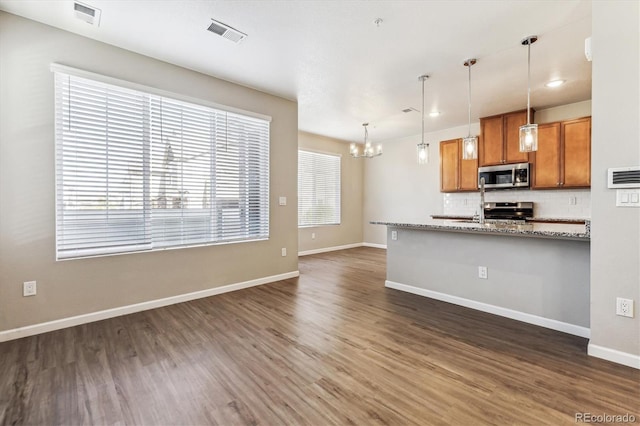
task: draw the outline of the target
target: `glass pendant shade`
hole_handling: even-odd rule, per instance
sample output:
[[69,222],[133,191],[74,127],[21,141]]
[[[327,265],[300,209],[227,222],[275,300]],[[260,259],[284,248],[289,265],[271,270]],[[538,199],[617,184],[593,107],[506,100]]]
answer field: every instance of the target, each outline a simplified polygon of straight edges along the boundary
[[538,128],[537,124],[532,124],[530,111],[531,109],[530,103],[531,83],[531,62],[530,57],[531,45],[537,41],[538,37],[536,36],[529,36],[521,41],[521,44],[527,46],[527,66],[528,70],[527,81],[528,88],[527,89],[527,124],[519,127],[519,152],[530,152],[537,151],[538,147]]
[[538,147],[538,124],[527,124],[519,127],[519,148],[521,152],[530,152],[537,151]]
[[472,160],[477,159],[478,153],[478,138],[474,136],[469,136],[462,139],[462,150],[463,148],[462,157],[465,160]]
[[429,155],[428,148],[429,144],[423,143],[421,143],[417,145],[417,157],[418,163],[419,165],[423,165],[427,164],[429,159]]
[[478,158],[478,138],[475,136],[471,136],[471,67],[478,61],[475,59],[468,59],[464,62],[464,66],[468,67],[468,132],[468,136],[462,139],[462,160],[474,160]]
[[421,112],[422,118],[422,122],[421,143],[417,144],[417,161],[418,165],[426,165],[429,159],[429,155],[428,150],[429,144],[424,142],[424,135],[425,131],[424,129],[425,107],[425,96],[424,92],[425,82],[429,77],[429,76],[425,74],[418,77],[418,80],[422,82],[422,108]]

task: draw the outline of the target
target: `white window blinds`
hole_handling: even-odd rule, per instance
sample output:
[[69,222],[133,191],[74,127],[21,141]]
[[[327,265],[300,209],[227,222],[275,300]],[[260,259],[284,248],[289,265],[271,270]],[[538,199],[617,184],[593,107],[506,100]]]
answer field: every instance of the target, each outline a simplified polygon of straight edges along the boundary
[[340,224],[341,216],[341,169],[341,156],[300,150],[298,154],[298,226],[330,225]]
[[59,259],[164,248],[269,238],[269,122],[265,120],[56,72],[56,205],[57,223],[56,246]]

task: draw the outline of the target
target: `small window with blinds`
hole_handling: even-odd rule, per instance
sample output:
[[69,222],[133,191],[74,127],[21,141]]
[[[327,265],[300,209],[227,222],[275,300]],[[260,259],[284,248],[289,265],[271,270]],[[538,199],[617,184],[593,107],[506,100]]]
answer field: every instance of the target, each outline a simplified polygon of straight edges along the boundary
[[339,225],[341,220],[341,156],[329,154],[299,150],[298,155],[298,227],[325,225]]
[[56,249],[57,259],[62,259],[188,246],[266,239],[269,235],[269,142],[270,122],[266,120],[63,73],[56,72],[55,108],[56,120]]

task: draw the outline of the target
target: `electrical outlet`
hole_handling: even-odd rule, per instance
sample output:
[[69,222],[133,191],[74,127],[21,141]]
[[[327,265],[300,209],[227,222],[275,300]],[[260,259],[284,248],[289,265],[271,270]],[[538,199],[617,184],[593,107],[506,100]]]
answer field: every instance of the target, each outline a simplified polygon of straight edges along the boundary
[[37,285],[36,287],[37,282],[35,281],[29,281],[23,283],[23,295],[24,297],[29,296],[35,296],[37,292]]
[[316,235],[315,233],[311,233],[311,239],[314,240],[315,240],[316,236]]
[[569,199],[569,204],[572,205],[576,205],[577,203],[577,197],[573,196],[572,195]]
[[398,239],[398,232],[396,230],[392,230],[394,231],[391,231],[391,239],[395,241],[396,240]]
[[286,257],[287,255],[287,250],[286,248],[282,248],[281,251],[281,253],[282,257]]
[[478,269],[478,278],[483,279],[488,279],[488,268],[485,266],[479,266]]
[[634,316],[634,302],[632,299],[618,298],[616,300],[616,315],[633,318]]

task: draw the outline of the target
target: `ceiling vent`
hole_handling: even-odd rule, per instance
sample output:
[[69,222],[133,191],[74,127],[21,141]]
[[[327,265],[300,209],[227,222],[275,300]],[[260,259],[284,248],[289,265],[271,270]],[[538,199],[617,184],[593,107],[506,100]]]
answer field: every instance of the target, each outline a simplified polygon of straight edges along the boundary
[[97,9],[88,5],[77,2],[74,2],[75,17],[91,25],[99,26],[101,13],[100,9]]
[[247,36],[247,34],[241,32],[221,22],[212,19],[212,24],[206,29],[209,31],[222,37],[232,41],[238,43],[244,40]]
[[632,167],[608,168],[608,188],[640,188],[640,166],[634,166]]

